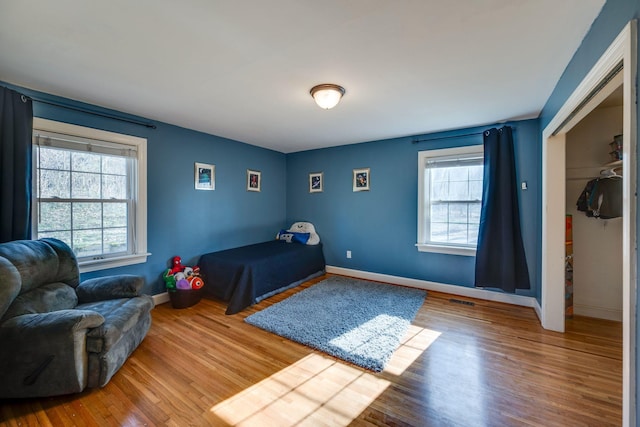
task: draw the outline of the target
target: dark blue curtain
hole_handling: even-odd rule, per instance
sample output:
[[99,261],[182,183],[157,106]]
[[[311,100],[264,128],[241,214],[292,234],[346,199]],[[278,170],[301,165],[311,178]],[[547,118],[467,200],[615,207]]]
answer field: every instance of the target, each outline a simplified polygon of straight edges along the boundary
[[484,171],[483,194],[476,258],[475,275],[475,287],[500,288],[507,292],[514,293],[516,289],[530,289],[529,276],[521,233],[513,141],[512,127],[506,126],[500,129],[493,128],[484,132]]
[[4,87],[0,87],[0,234],[0,242],[24,239],[30,239],[31,229],[32,140],[32,128],[33,122],[32,101],[24,95]]

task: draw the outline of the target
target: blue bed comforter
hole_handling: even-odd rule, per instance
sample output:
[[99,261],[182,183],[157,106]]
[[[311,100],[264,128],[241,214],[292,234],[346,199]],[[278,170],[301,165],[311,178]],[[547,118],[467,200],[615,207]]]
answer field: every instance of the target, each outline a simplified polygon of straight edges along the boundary
[[324,273],[325,269],[325,260],[321,244],[315,245],[306,245],[275,240],[202,255],[198,263],[205,285],[203,289],[205,296],[229,301],[226,314],[234,314],[263,299]]

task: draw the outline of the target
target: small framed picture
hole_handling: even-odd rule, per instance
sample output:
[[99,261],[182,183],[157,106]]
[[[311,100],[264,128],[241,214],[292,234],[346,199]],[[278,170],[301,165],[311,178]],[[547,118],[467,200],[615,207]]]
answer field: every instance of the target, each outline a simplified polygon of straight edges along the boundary
[[317,173],[310,173],[309,176],[309,192],[311,193],[322,192],[323,190],[323,175],[322,171]]
[[200,163],[196,162],[195,165],[195,178],[194,178],[196,190],[215,190],[215,165]]
[[261,172],[247,169],[247,191],[251,191],[260,192],[261,190]]
[[370,168],[363,168],[361,169],[353,169],[353,192],[360,191],[370,191]]

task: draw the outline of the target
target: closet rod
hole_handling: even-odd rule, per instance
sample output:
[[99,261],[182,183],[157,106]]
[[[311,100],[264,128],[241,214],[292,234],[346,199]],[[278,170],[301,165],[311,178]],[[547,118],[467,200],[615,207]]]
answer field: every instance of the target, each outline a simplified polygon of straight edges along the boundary
[[133,124],[146,127],[147,128],[156,129],[156,125],[150,122],[145,122],[126,118],[106,113],[102,113],[79,107],[75,107],[57,102],[40,99],[39,98],[29,97],[32,101],[40,103],[63,108],[84,113],[101,117]]

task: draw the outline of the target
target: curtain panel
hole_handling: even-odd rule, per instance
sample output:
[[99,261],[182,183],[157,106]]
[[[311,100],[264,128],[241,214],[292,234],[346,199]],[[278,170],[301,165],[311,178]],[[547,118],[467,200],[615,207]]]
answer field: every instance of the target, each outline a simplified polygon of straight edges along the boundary
[[31,200],[32,170],[32,135],[33,119],[32,100],[24,95],[10,89],[0,86],[0,199],[1,203],[0,214],[0,242],[31,238]]
[[484,170],[483,195],[475,267],[475,287],[498,288],[513,294],[516,289],[530,289],[530,280],[521,233],[515,164],[512,127],[506,126],[500,129],[493,128],[484,132]]

